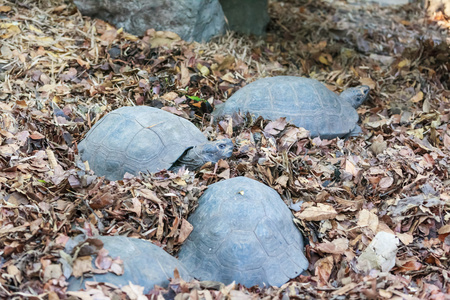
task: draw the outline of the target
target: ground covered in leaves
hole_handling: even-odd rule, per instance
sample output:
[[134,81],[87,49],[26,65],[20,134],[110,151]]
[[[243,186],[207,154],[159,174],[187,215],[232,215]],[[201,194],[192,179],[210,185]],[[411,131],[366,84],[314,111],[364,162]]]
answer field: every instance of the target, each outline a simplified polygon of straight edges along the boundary
[[[78,271],[74,265],[62,263],[64,243],[76,234],[98,232],[103,235],[126,235],[150,240],[174,255],[192,228],[186,218],[195,209],[198,197],[210,183],[237,176],[251,177],[276,189],[291,208],[309,243],[306,247],[310,276],[299,276],[280,288],[269,287],[213,286],[194,281],[188,283],[176,278],[167,289],[157,288],[149,296],[182,299],[262,298],[267,297],[313,299],[319,298],[448,299],[450,236],[450,74],[449,24],[443,15],[425,16],[424,9],[415,4],[398,8],[361,5],[339,1],[329,4],[321,2],[281,1],[270,4],[271,19],[268,35],[261,39],[228,34],[207,44],[186,43],[173,34],[150,31],[141,39],[100,21],[82,17],[73,5],[62,0],[20,1],[0,1],[0,215],[0,298],[53,299],[108,295],[116,299],[137,298],[130,290],[116,290],[101,286],[84,294],[65,293],[66,277]],[[190,119],[211,138],[232,137],[235,144],[233,157],[216,165],[207,165],[195,173],[161,173],[112,182],[96,177],[77,158],[77,144],[96,121],[109,111],[127,105],[151,105]],[[367,84],[372,88],[369,99],[359,110],[363,135],[346,140],[310,139],[304,131],[279,120],[270,121],[236,118],[213,125],[209,115],[212,108],[246,84],[259,78],[276,75],[296,75],[318,79],[337,92],[352,86]],[[378,232],[394,233],[399,240],[394,268],[385,271],[360,271],[356,261]]]

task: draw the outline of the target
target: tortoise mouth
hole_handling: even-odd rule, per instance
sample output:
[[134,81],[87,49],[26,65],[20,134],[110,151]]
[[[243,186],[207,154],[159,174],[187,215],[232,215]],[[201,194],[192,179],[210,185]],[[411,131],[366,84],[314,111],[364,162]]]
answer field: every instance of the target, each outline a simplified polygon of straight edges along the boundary
[[233,149],[232,148],[223,155],[227,158],[231,157],[233,153]]

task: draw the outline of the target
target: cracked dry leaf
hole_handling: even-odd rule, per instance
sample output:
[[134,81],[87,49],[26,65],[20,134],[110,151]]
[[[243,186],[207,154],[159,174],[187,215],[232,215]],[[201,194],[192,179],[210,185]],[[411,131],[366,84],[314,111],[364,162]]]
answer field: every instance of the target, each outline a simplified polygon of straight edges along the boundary
[[347,249],[348,249],[349,243],[348,239],[344,238],[340,238],[336,239],[331,242],[320,243],[315,246],[315,249],[317,249],[321,251],[326,253],[337,254],[344,254]]
[[192,231],[194,227],[185,219],[182,219],[179,236],[178,235],[177,243],[183,244],[182,243],[185,241]]
[[106,249],[102,248],[97,254],[97,256],[95,260],[95,266],[99,269],[103,270],[107,270],[111,267],[113,259],[107,254],[109,253]]
[[79,257],[74,261],[72,275],[76,277],[80,277],[85,273],[93,271],[92,262],[92,257],[90,256],[81,256],[83,257]]
[[286,118],[280,118],[274,121],[271,121],[265,126],[264,131],[265,132],[271,135],[278,135],[286,126],[287,125]]
[[386,190],[390,187],[391,187],[394,182],[394,179],[392,177],[388,176],[382,178],[381,179],[378,183],[379,186],[381,190]]
[[124,261],[119,258],[117,258],[113,260],[111,265],[109,269],[109,271],[113,273],[118,276],[123,275],[125,270],[124,269]]
[[371,212],[366,209],[364,209],[359,213],[357,225],[360,227],[365,227],[369,228],[372,232],[374,235],[377,231],[378,225],[379,223],[378,216],[375,214]]
[[181,85],[182,87],[186,87],[189,84],[190,80],[190,74],[188,68],[183,64],[180,65],[181,81]]
[[372,241],[358,258],[356,267],[361,271],[367,272],[374,268],[380,270],[384,272],[388,272],[395,266],[396,256],[398,249],[399,239],[394,235],[389,233],[383,232],[379,232]]
[[408,233],[395,233],[395,234],[398,238],[404,245],[408,245],[412,243],[414,239],[413,235]]
[[302,220],[309,221],[319,221],[323,220],[332,219],[336,217],[337,213],[335,209],[331,206],[326,204],[318,203],[317,202],[317,206],[305,208],[303,211],[295,213],[295,217],[296,217]]
[[49,281],[51,279],[58,279],[63,275],[61,265],[57,264],[51,264],[47,266],[46,265],[43,276],[45,282]]
[[326,257],[321,259],[316,262],[315,267],[315,274],[318,276],[319,280],[319,286],[326,286],[329,280],[332,271],[334,266],[333,258],[332,256],[328,256]]
[[386,151],[387,146],[387,142],[385,141],[384,140],[382,135],[378,135],[373,141],[371,147],[370,145],[370,150],[376,155],[377,155],[384,152],[385,149]]
[[132,284],[134,283],[129,282],[129,284],[123,287],[122,286],[122,291],[124,291],[128,297],[132,300],[145,300],[149,299],[144,295],[144,287],[137,285]]

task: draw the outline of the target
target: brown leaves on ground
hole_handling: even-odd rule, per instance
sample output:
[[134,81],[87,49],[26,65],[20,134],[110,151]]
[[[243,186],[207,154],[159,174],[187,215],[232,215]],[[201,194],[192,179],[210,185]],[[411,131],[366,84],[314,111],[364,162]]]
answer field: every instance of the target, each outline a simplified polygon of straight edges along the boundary
[[[403,298],[444,299],[448,293],[450,238],[449,217],[450,186],[449,171],[450,143],[449,42],[445,37],[445,19],[426,20],[423,10],[414,4],[400,8],[350,5],[338,1],[331,4],[312,2],[305,5],[292,1],[277,1],[270,4],[271,21],[267,37],[256,39],[229,34],[206,44],[186,43],[172,33],[149,30],[143,38],[138,38],[99,20],[82,19],[72,4],[63,4],[60,0],[4,2],[0,6],[0,196],[2,202],[0,224],[0,272],[0,298],[48,296],[54,300],[70,294],[86,300],[90,297],[143,297],[140,288],[132,285],[119,289],[106,285],[92,285],[88,291],[66,293],[67,277],[93,271],[91,253],[100,253],[95,262],[98,272],[109,270],[120,274],[120,263],[101,251],[102,246],[92,241],[74,257],[60,250],[69,238],[81,232],[132,236],[150,240],[173,255],[193,229],[187,217],[196,207],[198,198],[208,185],[223,179],[244,175],[263,182],[277,190],[295,212],[295,218],[309,242],[306,248],[310,276],[299,276],[280,288],[247,288],[233,284],[228,286],[173,279],[168,289],[156,288],[150,294],[210,299],[237,298],[329,298],[333,297],[398,299]],[[203,166],[196,174],[163,172],[112,182],[94,176],[87,166],[77,160],[77,144],[91,127],[106,113],[123,105],[148,105],[160,108],[191,120],[212,139],[232,137],[236,147],[231,159]],[[237,115],[213,125],[208,117],[213,106],[222,102],[244,85],[259,78],[277,75],[307,76],[320,80],[335,92],[363,83],[372,88],[369,101],[358,109],[364,136],[344,140],[309,139],[309,132],[280,120],[254,119]],[[367,252],[376,236],[389,236],[400,243],[396,248],[395,264],[388,262],[389,271],[383,273],[381,265],[367,272],[357,269],[361,257],[371,260],[374,256]]]

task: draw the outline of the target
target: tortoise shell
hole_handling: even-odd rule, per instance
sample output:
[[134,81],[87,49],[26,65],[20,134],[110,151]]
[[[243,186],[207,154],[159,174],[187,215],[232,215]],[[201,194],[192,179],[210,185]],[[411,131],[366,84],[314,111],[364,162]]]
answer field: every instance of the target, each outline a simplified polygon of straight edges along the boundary
[[255,285],[267,285],[280,286],[290,279],[299,276],[308,266],[308,262],[302,251],[304,246],[302,235],[293,222],[293,215],[275,190],[254,180],[244,177],[236,177],[211,185],[200,198],[198,207],[188,220],[195,227],[180,251],[179,259],[190,270],[192,275],[201,280],[214,280],[228,284],[235,281],[249,287]]
[[144,293],[148,293],[156,285],[164,287],[168,286],[169,282],[168,278],[174,278],[174,273],[175,267],[179,272],[180,276],[187,281],[192,279],[190,274],[183,264],[159,247],[153,244],[149,241],[121,236],[100,236],[102,237],[95,237],[103,242],[103,248],[107,250],[110,256],[114,259],[118,257],[123,261],[123,267],[124,273],[118,276],[110,272],[103,274],[96,274],[92,277],[86,278],[87,277],[76,278],[72,276],[69,280],[69,291],[76,291],[84,288],[84,282],[104,282],[111,283],[120,287],[128,285],[131,283],[145,287]]
[[288,76],[279,76],[260,79],[240,89],[223,104],[219,105],[213,113],[214,117],[230,116],[234,113],[249,113],[257,117],[273,120],[283,117],[290,123],[309,130],[313,137],[318,136],[325,138],[343,137],[353,131],[357,125],[359,117],[351,103],[331,91],[317,80],[302,77]]
[[121,180],[126,172],[135,175],[139,172],[154,172],[170,168],[175,161],[188,149],[194,146],[206,143],[208,140],[196,126],[187,120],[160,109],[144,106],[123,107],[109,113],[97,122],[87,134],[84,140],[77,146],[82,160],[89,162],[89,166],[99,176],[104,176],[110,180]]

